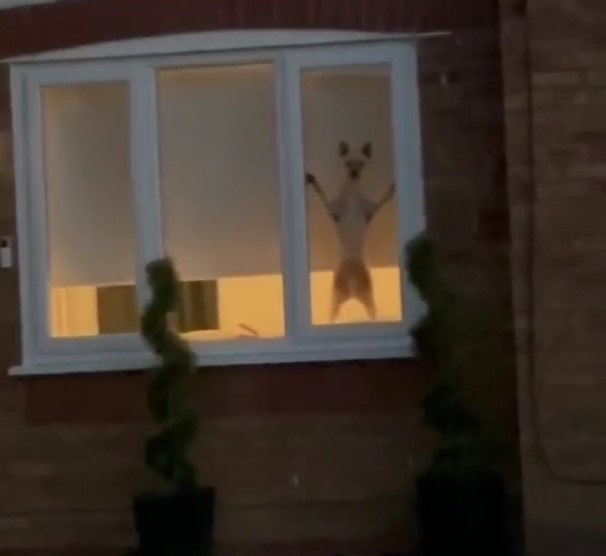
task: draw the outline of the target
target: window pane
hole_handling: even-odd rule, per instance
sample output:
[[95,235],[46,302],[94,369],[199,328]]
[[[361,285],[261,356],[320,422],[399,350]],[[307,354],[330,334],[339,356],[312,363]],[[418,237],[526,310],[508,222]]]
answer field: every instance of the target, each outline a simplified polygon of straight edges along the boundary
[[377,321],[401,321],[402,314],[396,205],[393,194],[394,175],[391,112],[391,83],[389,66],[375,65],[306,70],[302,76],[302,102],[307,194],[307,208],[312,324],[317,325]]
[[179,319],[181,330],[193,339],[230,339],[240,337],[263,338],[284,336],[282,277],[280,255],[280,203],[276,129],[276,105],[273,67],[268,64],[163,70],[158,76],[159,133],[165,245],[167,254],[172,257],[183,282],[182,304]]
[[50,264],[50,336],[57,337],[93,336],[103,334],[136,332],[138,328],[138,313],[135,289],[135,224],[130,169],[129,128],[129,93],[127,84],[119,82],[45,87],[42,92],[44,155],[44,173],[46,189]]

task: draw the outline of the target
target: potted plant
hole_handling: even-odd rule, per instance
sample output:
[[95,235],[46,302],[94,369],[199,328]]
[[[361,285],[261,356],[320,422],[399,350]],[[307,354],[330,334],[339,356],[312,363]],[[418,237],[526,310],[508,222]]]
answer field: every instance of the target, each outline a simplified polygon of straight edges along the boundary
[[162,259],[149,263],[146,269],[151,298],[144,310],[141,320],[142,335],[160,360],[159,365],[153,370],[147,393],[147,407],[159,430],[148,439],[145,448],[145,460],[147,467],[163,482],[163,488],[136,496],[133,503],[135,526],[139,538],[138,555],[143,556],[204,556],[210,553],[212,542],[215,494],[213,488],[202,488],[198,485],[195,469],[186,455],[197,433],[197,418],[186,402],[189,380],[195,369],[195,357],[188,345],[175,331],[172,324],[178,300],[178,279],[170,259]]
[[507,499],[504,479],[494,464],[490,445],[483,424],[470,400],[466,379],[473,363],[465,344],[465,318],[469,312],[463,311],[439,272],[432,242],[423,234],[412,241],[407,248],[409,277],[426,304],[426,314],[411,332],[416,353],[435,373],[435,380],[421,404],[425,420],[436,432],[438,437],[436,450],[428,467],[416,479],[416,492],[421,552],[425,556],[494,556],[506,554],[508,550],[508,535]]

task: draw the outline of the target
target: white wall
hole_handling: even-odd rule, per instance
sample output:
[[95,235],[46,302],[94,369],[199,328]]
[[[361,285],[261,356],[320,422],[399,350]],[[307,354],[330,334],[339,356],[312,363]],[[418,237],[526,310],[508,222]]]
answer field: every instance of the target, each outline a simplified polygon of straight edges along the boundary
[[[275,274],[280,272],[280,198],[274,73],[270,65],[258,65],[165,70],[158,77],[158,97],[161,174],[166,247],[184,279],[195,279]],[[124,84],[48,88],[44,95],[52,283],[56,286],[133,282],[135,253],[135,226],[130,177],[128,91]],[[306,170],[314,173],[331,196],[337,193],[346,172],[338,155],[338,142],[343,139],[355,147],[371,140],[375,153],[364,175],[365,190],[370,198],[379,198],[393,181],[389,74],[378,67],[305,73],[302,88]],[[333,270],[340,256],[333,225],[314,193],[308,192],[308,221],[312,270]],[[396,203],[389,203],[371,225],[368,238],[368,261],[374,266],[394,266],[397,262]],[[303,187],[303,177],[294,186]]]
[[67,286],[134,282],[135,254],[135,224],[130,169],[129,138],[129,109],[128,90],[126,83],[78,86],[50,87],[43,91],[45,163],[51,262],[51,282],[53,286]]
[[257,65],[167,71],[160,74],[158,93],[161,166],[166,247],[184,278],[210,278],[280,273],[280,209],[278,148],[276,134],[276,106],[273,68],[269,65]]

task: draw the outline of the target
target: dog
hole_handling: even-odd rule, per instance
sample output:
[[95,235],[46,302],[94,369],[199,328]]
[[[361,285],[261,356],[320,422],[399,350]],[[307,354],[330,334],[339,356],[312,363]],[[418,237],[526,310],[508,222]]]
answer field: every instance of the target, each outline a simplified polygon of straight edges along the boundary
[[336,320],[343,304],[350,299],[356,299],[363,304],[370,319],[376,320],[376,308],[371,274],[364,260],[364,249],[368,227],[380,209],[395,196],[395,184],[390,185],[381,198],[375,201],[367,197],[362,188],[362,179],[365,169],[372,159],[373,153],[372,144],[367,142],[357,149],[351,149],[348,143],[340,141],[338,153],[344,165],[345,179],[336,197],[332,200],[328,198],[323,188],[313,174],[307,173],[304,182],[317,193],[324,207],[335,225],[341,251],[339,264],[334,273],[330,317],[332,323]]

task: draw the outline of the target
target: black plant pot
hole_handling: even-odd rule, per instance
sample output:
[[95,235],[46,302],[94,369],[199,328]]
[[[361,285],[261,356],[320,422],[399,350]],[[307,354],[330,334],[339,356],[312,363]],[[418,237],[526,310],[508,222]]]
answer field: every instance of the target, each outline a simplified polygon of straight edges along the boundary
[[417,479],[416,489],[421,555],[427,556],[504,556],[509,553],[510,547],[506,491],[503,480],[498,474],[485,470],[474,472],[435,472],[431,470]]
[[196,488],[179,491],[169,494],[147,492],[135,497],[133,505],[136,531],[138,535],[139,543],[137,554],[141,556],[209,556],[212,550],[214,522],[215,492],[213,488]]

